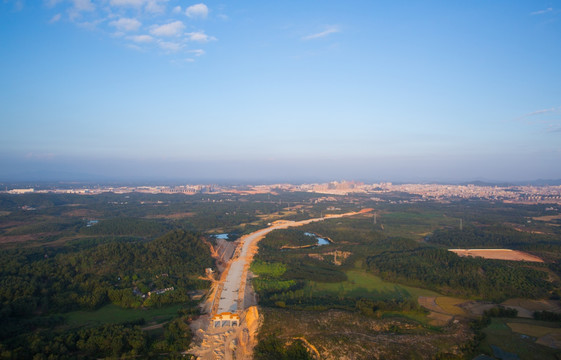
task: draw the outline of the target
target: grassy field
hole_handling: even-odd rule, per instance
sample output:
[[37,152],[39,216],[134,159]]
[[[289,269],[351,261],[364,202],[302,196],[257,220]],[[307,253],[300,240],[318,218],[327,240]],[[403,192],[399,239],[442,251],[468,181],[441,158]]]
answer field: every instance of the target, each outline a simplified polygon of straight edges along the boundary
[[450,297],[436,297],[436,304],[442,308],[444,312],[453,315],[467,315],[465,311],[461,308],[456,305],[466,302],[468,300]]
[[[522,334],[534,337],[541,337],[548,334],[561,334],[561,328],[557,326],[557,327],[542,326],[540,325],[523,322],[508,322],[507,324],[512,331]],[[553,325],[554,323],[550,324]]]
[[385,281],[375,275],[359,270],[351,270],[346,272],[348,280],[343,282],[335,283],[323,283],[311,281],[309,284],[310,290],[320,295],[341,295],[351,297],[359,297],[370,298],[376,300],[403,299],[411,298],[416,299],[420,296],[439,296],[439,294],[429,290],[407,286]]
[[542,345],[536,344],[533,338],[514,332],[507,324],[517,323],[522,325],[516,325],[519,326],[538,324],[542,323],[531,320],[513,319],[504,319],[494,318],[489,326],[483,330],[486,335],[480,346],[481,350],[492,355],[491,345],[498,346],[504,351],[517,354],[520,359],[542,360],[557,359],[556,355],[559,351]]
[[65,315],[67,322],[71,327],[100,325],[110,323],[119,323],[138,320],[144,318],[147,324],[154,323],[162,323],[178,316],[178,312],[182,307],[182,305],[173,305],[165,307],[152,309],[124,309],[112,304],[103,307],[95,311],[79,311],[71,312]]

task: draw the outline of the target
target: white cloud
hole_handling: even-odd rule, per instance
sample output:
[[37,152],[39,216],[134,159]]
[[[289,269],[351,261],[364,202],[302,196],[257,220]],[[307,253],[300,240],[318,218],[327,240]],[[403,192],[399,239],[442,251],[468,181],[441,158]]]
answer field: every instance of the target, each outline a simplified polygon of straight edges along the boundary
[[177,21],[162,25],[155,25],[151,27],[150,32],[152,34],[158,36],[174,36],[179,34],[185,27],[185,25],[180,21]]
[[91,2],[90,0],[73,0],[74,8],[75,10],[79,12],[86,11],[91,11],[95,10],[95,6]]
[[131,7],[140,8],[144,5],[146,12],[155,13],[163,13],[165,10],[165,4],[170,0],[110,0],[110,6]]
[[189,52],[194,54],[196,56],[200,56],[205,54],[205,51],[202,49],[193,49],[195,50],[190,50]]
[[6,4],[10,4],[10,2],[13,7],[13,11],[17,12],[22,11],[25,5],[25,1],[23,0],[4,0],[3,3]]
[[51,24],[58,22],[61,18],[63,16],[59,13],[55,15],[49,20],[50,25]]
[[113,26],[119,30],[124,31],[134,31],[138,30],[141,26],[141,22],[133,18],[120,18],[120,19],[110,22],[109,25]]
[[[95,7],[91,0],[72,0],[73,6],[68,9],[68,13],[70,20],[75,22],[81,18],[83,12],[93,12],[95,9]],[[102,20],[94,20],[88,22],[76,23],[80,26],[92,29]]]
[[148,43],[153,41],[154,39],[152,36],[148,35],[138,35],[134,36],[131,36],[127,38],[137,43]]
[[551,8],[544,9],[546,10],[541,10],[534,12],[530,13],[530,15],[540,15],[553,11],[553,8],[549,7]]
[[[188,1],[166,0],[34,0],[39,2],[46,8],[55,9],[44,20],[51,24],[61,21],[68,20],[78,27],[99,31],[110,37],[119,38],[122,45],[140,51],[154,51],[180,54],[179,58],[189,58],[191,62],[207,53],[203,48],[205,43],[218,40],[214,37],[209,35],[202,29],[193,30],[189,28],[189,21],[208,18],[210,10],[206,4],[192,1],[190,6]],[[12,4],[19,0],[0,0]],[[187,15],[190,19],[180,18]],[[159,12],[163,14],[152,15]],[[222,18],[218,13],[217,17]]]
[[158,44],[161,48],[170,52],[176,52],[180,50],[183,46],[182,44],[175,42],[170,42],[160,41]]
[[169,0],[148,0],[148,1],[145,8],[146,11],[152,13],[161,13],[165,12],[165,3]]
[[146,1],[147,0],[111,0],[110,3],[110,5],[115,6],[128,6],[139,7],[143,5]]
[[[93,21],[85,21],[79,22],[81,21],[75,21],[75,24],[80,27],[90,30],[94,30],[97,29],[98,25],[103,22],[102,18],[97,20]],[[70,19],[74,21],[78,15],[75,13],[70,13]]]
[[44,2],[46,6],[51,8],[55,6],[59,3],[63,1],[64,0],[45,0]]
[[539,110],[529,113],[525,114],[518,119],[520,119],[530,117],[555,113],[559,112],[561,109],[561,107],[556,108],[554,107],[555,108],[543,109]]
[[206,34],[202,31],[197,31],[199,32],[192,32],[184,34],[189,38],[187,39],[191,41],[202,42],[206,42],[216,40],[216,38],[212,36],[210,36]]
[[303,37],[302,39],[304,40],[308,40],[320,38],[327,36],[331,34],[340,32],[340,30],[339,26],[330,26],[325,30],[321,32],[308,35]]
[[135,44],[127,44],[126,46],[131,49],[142,52],[144,52],[145,48],[144,50],[142,47]]
[[206,18],[208,16],[208,12],[209,12],[208,8],[205,4],[201,3],[187,7],[186,12],[185,12],[188,17],[194,18],[198,17],[202,18]]

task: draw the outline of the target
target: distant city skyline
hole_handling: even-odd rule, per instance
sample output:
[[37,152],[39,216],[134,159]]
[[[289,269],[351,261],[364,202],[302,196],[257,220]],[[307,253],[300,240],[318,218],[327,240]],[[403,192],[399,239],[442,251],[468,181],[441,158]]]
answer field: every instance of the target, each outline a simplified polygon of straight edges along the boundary
[[553,1],[397,2],[393,1],[321,2],[194,2],[175,0],[6,0],[0,3],[0,80],[0,181],[42,180],[160,180],[303,181],[349,179],[376,181],[528,181],[538,179],[561,179],[561,3]]

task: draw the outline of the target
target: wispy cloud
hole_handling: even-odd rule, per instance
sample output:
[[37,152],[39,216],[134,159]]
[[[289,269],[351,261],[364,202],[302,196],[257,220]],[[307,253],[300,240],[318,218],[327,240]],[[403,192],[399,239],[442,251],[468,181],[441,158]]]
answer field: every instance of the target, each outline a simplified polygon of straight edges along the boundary
[[149,0],[146,5],[145,9],[147,12],[156,14],[159,13],[164,13],[166,8],[165,3],[169,0]]
[[119,19],[111,22],[108,24],[116,28],[121,31],[136,31],[141,27],[142,23],[136,19],[132,18],[121,18]]
[[185,27],[185,25],[180,21],[177,21],[162,25],[153,25],[150,30],[151,35],[162,36],[175,36],[181,33],[181,32]]
[[523,119],[536,116],[543,115],[547,114],[554,113],[561,111],[561,107],[556,107],[558,108],[553,107],[553,108],[537,110],[523,115],[518,118],[519,119]]
[[110,0],[110,5],[115,6],[128,6],[139,7],[145,4],[146,2],[146,0]]
[[185,14],[189,17],[194,18],[206,18],[208,15],[209,10],[207,6],[203,3],[199,3],[188,7],[186,10]]
[[148,35],[138,35],[134,36],[131,36],[127,38],[137,43],[149,43],[154,41],[154,39],[152,36]]
[[44,0],[44,2],[47,7],[51,7],[51,8],[62,2],[64,0]]
[[184,34],[188,37],[188,40],[198,42],[203,42],[201,43],[217,40],[215,37],[205,34],[204,31],[200,31],[196,32],[192,32]]
[[[76,21],[82,18],[82,13],[87,12],[92,12],[96,9],[94,4],[89,0],[72,0],[72,6],[68,9],[68,13],[69,17],[72,21]],[[99,19],[93,22],[91,21],[78,23],[81,27],[85,24],[89,24],[98,23]]]
[[165,4],[170,0],[110,0],[109,3],[111,6],[122,7],[130,7],[139,9],[144,7],[145,11],[151,13],[161,13],[165,12]]
[[171,52],[176,52],[182,49],[184,46],[183,44],[176,42],[159,41],[158,44],[162,49]]
[[527,125],[532,126],[537,126],[549,133],[561,132],[561,117],[559,116],[561,113],[561,106],[546,109],[542,109],[531,112],[523,115],[515,119],[519,121],[524,121]]
[[531,15],[540,15],[548,13],[553,11],[553,8],[549,7],[551,8],[549,8],[542,10],[536,11],[529,14]]
[[79,12],[88,11],[94,11],[95,9],[95,5],[90,1],[92,0],[72,0],[72,1],[74,5],[74,9]]
[[25,4],[24,0],[3,0],[3,3],[11,4],[12,6],[12,10],[16,12],[22,11],[24,8]]
[[327,36],[331,34],[338,33],[340,32],[340,27],[338,26],[329,26],[327,29],[321,32],[316,33],[312,34],[302,37],[302,40],[309,40],[326,37]]
[[205,51],[202,49],[195,49],[193,50],[189,50],[189,53],[193,53],[196,56],[201,56],[205,54]]
[[59,13],[55,15],[49,20],[49,24],[53,24],[57,22],[61,19],[62,15]]

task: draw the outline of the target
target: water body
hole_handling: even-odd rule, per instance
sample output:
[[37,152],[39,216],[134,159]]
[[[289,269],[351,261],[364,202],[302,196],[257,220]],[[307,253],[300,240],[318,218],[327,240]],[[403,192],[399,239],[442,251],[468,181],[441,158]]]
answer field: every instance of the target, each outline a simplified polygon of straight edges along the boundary
[[308,236],[315,237],[317,240],[317,246],[329,245],[330,243],[330,241],[328,239],[322,238],[313,233],[305,232],[304,234]]
[[227,240],[229,239],[229,234],[225,233],[221,234],[217,234],[213,236],[216,237],[214,238]]

